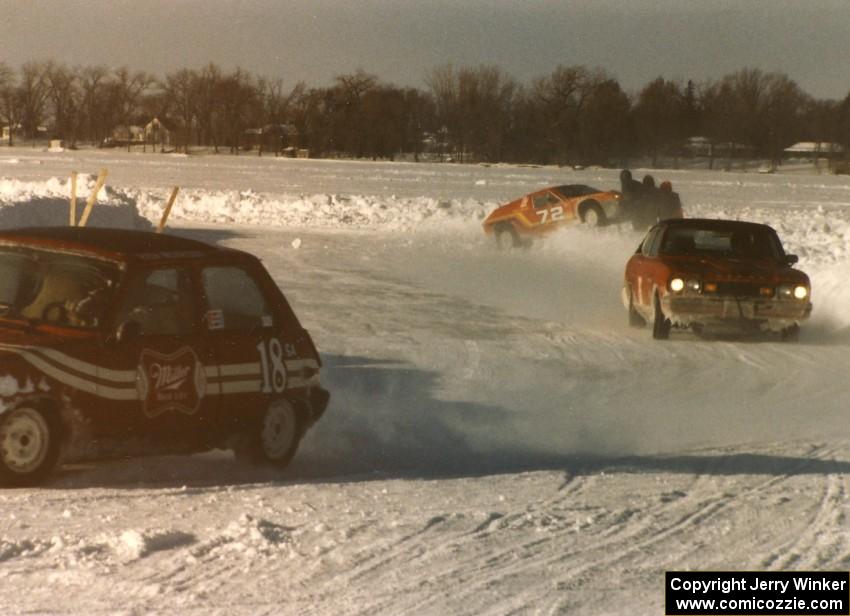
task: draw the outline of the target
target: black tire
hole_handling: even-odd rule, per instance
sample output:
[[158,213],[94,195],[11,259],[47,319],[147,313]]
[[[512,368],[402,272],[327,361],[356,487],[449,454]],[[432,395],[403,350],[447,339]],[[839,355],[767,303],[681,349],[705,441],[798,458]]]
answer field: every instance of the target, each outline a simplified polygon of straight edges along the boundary
[[521,246],[521,242],[518,234],[511,224],[504,224],[497,227],[495,233],[496,245],[501,250],[505,250],[517,248]]
[[653,339],[660,340],[665,340],[669,338],[671,327],[672,326],[670,320],[665,317],[661,307],[660,300],[656,294],[654,302],[654,316],[652,332]]
[[57,464],[61,445],[61,425],[55,413],[47,412],[35,406],[23,405],[0,415],[0,486],[30,486],[39,484],[49,476]]
[[799,340],[800,328],[798,324],[795,324],[786,328],[781,331],[781,340],[784,342],[796,342]]
[[633,295],[630,288],[628,291],[628,323],[630,327],[641,328],[646,325],[646,320],[635,310],[633,303]]
[[246,461],[254,465],[271,466],[283,469],[292,461],[303,435],[302,419],[295,406],[288,400],[280,399],[272,402],[260,418],[248,431],[235,441],[234,453],[238,461]]
[[582,204],[580,212],[582,221],[590,227],[600,227],[607,224],[607,219],[602,209],[598,203],[594,202],[591,202]]

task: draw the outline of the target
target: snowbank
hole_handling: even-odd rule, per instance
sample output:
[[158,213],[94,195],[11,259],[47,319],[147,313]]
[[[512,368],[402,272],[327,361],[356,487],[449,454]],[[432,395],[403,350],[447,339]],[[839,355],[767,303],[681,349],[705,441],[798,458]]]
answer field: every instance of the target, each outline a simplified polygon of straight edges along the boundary
[[[410,197],[333,194],[268,194],[251,191],[205,190],[182,190],[172,210],[169,220],[199,223],[292,227],[378,229],[407,231],[417,227],[463,227],[476,226],[496,204],[470,199],[444,200],[427,197]],[[68,220],[69,181],[55,178],[42,182],[26,182],[10,179],[0,179],[0,227],[13,226],[64,225]],[[90,225],[129,228],[146,228],[160,220],[165,204],[167,194],[148,191],[107,186],[101,194],[90,218]],[[85,175],[78,178],[78,216],[95,184],[94,176]]]

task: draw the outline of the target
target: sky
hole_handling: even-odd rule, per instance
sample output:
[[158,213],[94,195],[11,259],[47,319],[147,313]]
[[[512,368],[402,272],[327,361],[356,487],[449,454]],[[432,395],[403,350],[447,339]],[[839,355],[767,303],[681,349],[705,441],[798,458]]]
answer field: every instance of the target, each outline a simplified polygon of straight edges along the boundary
[[71,65],[129,66],[162,76],[181,67],[198,68],[212,61],[226,69],[240,68],[283,82],[285,88],[303,80],[310,86],[328,86],[335,76],[362,69],[390,84],[425,88],[428,71],[447,62],[458,66],[498,65],[522,84],[551,73],[557,66],[578,64],[607,70],[628,91],[635,92],[656,77],[700,81],[717,78],[745,67],[786,73],[808,93],[819,98],[844,98],[850,91],[850,0],[0,0],[0,61],[16,68],[25,61],[51,59]]

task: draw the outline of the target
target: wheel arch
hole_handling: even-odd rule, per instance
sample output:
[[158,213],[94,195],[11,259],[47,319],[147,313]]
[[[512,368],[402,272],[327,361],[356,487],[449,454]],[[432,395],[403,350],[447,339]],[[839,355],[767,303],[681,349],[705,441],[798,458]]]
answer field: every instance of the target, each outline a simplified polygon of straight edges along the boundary
[[578,208],[578,214],[581,221],[584,222],[585,220],[585,216],[588,210],[595,207],[604,215],[604,211],[600,203],[594,198],[584,199],[579,205]]

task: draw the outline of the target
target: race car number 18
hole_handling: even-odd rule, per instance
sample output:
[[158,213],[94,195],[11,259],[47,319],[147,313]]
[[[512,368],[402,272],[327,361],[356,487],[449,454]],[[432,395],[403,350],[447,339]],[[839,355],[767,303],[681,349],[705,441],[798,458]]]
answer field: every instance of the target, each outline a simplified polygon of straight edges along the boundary
[[562,206],[558,206],[550,209],[545,209],[538,211],[541,218],[540,224],[544,224],[549,220],[552,222],[561,221],[564,217],[564,211]]
[[262,385],[261,389],[262,393],[280,393],[284,391],[286,387],[286,370],[283,358],[283,349],[279,339],[273,338],[267,341],[262,341],[256,346],[260,354],[262,377]]

